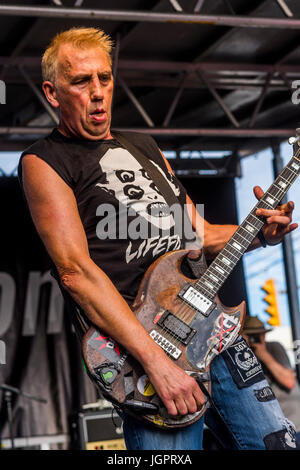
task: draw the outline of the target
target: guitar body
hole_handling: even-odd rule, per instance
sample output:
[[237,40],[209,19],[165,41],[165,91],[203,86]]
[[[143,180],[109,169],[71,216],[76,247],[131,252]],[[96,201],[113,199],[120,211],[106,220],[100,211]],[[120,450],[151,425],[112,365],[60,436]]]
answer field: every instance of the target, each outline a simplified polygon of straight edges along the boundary
[[[204,385],[210,395],[211,389],[209,375],[210,365],[213,359],[233,343],[240,333],[245,313],[245,301],[236,307],[229,308],[224,306],[216,295],[208,313],[202,314],[180,298],[178,294],[188,285],[192,285],[198,280],[192,280],[184,276],[181,271],[181,264],[188,251],[179,250],[164,254],[149,267],[142,280],[132,308],[138,319],[152,337],[180,367]],[[184,416],[176,417],[169,416],[161,401],[146,376],[140,364],[111,338],[91,327],[84,336],[82,347],[84,360],[90,377],[98,384],[103,395],[113,402],[150,423],[165,429],[172,429],[187,426],[201,418],[207,408],[208,403],[198,412]]]

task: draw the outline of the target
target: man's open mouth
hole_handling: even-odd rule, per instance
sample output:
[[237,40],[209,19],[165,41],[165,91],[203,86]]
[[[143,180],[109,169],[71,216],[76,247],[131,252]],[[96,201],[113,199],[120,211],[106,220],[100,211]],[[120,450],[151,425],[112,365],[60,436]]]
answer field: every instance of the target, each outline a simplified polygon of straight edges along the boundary
[[147,209],[148,214],[154,217],[165,217],[170,216],[170,210],[168,205],[164,203],[150,203],[152,204],[148,204]]
[[102,122],[103,121],[106,119],[106,114],[105,110],[101,109],[96,109],[96,110],[89,114],[90,118],[98,122]]

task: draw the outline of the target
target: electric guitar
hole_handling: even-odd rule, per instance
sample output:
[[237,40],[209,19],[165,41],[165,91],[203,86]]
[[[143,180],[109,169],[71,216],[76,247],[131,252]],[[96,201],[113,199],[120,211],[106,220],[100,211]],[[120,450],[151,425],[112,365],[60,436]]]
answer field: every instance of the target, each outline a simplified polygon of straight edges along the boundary
[[[181,264],[189,250],[180,250],[167,253],[158,258],[147,270],[142,280],[132,308],[137,317],[153,339],[177,365],[195,378],[204,392],[209,396],[211,392],[211,386],[209,372],[211,363],[214,358],[234,343],[241,331],[246,309],[244,301],[238,306],[229,308],[222,304],[217,294],[219,290],[264,224],[264,219],[256,215],[257,208],[275,209],[300,173],[299,143],[297,149],[289,162],[217,256],[199,279],[190,279],[181,272]],[[103,396],[127,412],[161,428],[172,429],[187,426],[199,420],[209,405],[207,400],[202,409],[193,414],[175,417],[170,416],[139,363],[111,338],[91,326],[83,338],[82,351],[88,374],[99,387]]]

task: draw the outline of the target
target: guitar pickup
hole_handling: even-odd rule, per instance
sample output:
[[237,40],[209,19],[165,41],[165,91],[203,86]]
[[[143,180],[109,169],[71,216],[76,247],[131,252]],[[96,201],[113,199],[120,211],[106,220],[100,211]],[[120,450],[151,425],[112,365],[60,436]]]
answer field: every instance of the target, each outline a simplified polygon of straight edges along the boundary
[[166,310],[159,320],[157,324],[165,331],[171,334],[174,338],[174,339],[178,340],[186,346],[192,338],[196,332],[196,330],[192,328],[187,324],[168,310]]
[[187,284],[178,294],[179,298],[185,302],[191,307],[199,312],[208,318],[209,315],[214,309],[216,305],[213,301],[194,288],[191,284]]

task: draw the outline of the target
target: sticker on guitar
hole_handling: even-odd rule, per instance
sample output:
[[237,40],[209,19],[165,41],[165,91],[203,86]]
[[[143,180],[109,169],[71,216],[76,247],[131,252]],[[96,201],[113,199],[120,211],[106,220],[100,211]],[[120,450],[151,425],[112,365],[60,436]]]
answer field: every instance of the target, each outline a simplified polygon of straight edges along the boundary
[[101,352],[105,359],[111,362],[116,364],[117,367],[122,367],[127,357],[127,353],[111,338],[103,335],[99,333],[96,329],[95,331],[87,343],[95,350]]
[[138,379],[137,384],[137,388],[140,393],[144,396],[153,396],[156,392],[148,377],[145,375],[143,375]]
[[240,316],[239,310],[235,315],[229,315],[223,312],[218,316],[215,322],[211,337],[207,341],[208,349],[203,361],[197,363],[197,367],[201,370],[205,370],[210,362],[218,355],[222,352],[226,350],[229,346],[233,344],[238,335],[241,325],[239,320]]

